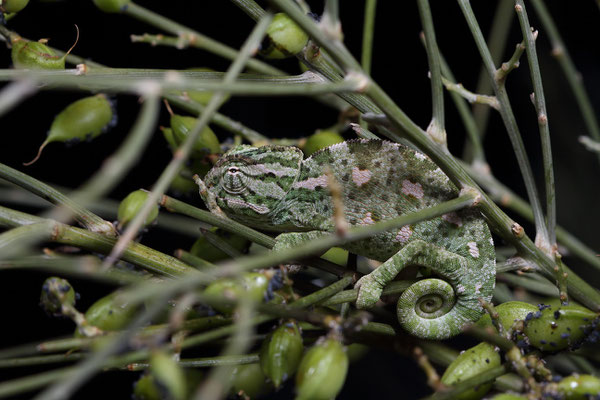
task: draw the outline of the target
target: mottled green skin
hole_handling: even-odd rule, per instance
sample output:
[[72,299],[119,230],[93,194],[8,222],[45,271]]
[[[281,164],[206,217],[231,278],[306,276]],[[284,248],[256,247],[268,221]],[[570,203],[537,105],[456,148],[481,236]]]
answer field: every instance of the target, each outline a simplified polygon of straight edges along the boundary
[[[344,212],[347,222],[352,225],[367,225],[417,211],[457,197],[458,191],[443,172],[426,156],[402,145],[384,141],[360,139],[344,142],[324,149],[303,161],[301,151],[294,147],[270,146],[260,147],[238,146],[223,156],[205,177],[207,191],[203,196],[208,205],[212,198],[227,216],[255,228],[285,233],[278,235],[276,249],[289,247],[334,231],[333,210],[325,168],[329,169],[343,189]],[[388,232],[344,246],[347,250],[385,263],[356,283],[359,288],[358,308],[368,308],[377,303],[383,287],[408,265],[427,266],[451,284],[444,291],[457,294],[457,300],[446,300],[441,311],[431,310],[431,302],[438,302],[441,280],[423,280],[405,292],[399,301],[398,316],[403,327],[418,337],[440,339],[457,335],[464,325],[477,320],[483,313],[477,299],[491,300],[495,280],[495,253],[489,229],[477,210],[462,210]]]

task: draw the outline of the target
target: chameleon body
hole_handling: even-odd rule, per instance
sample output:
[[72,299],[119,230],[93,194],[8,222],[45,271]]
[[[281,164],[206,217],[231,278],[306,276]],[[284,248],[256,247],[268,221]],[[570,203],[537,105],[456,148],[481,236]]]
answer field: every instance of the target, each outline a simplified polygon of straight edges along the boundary
[[[228,217],[255,228],[278,232],[275,249],[291,247],[334,231],[333,208],[326,171],[330,171],[341,187],[345,218],[350,225],[367,225],[420,210],[457,197],[458,191],[448,178],[428,157],[405,146],[385,141],[360,139],[343,142],[321,150],[304,160],[301,150],[295,147],[279,146],[252,147],[244,145],[233,148],[218,161],[200,184],[202,197],[212,211],[221,209]],[[358,281],[357,308],[370,308],[377,302],[385,285],[407,266],[421,266],[429,268],[442,279],[423,279],[407,289],[399,299],[397,311],[400,324],[412,334],[423,338],[444,339],[458,334],[464,325],[477,320],[483,312],[477,298],[490,301],[495,283],[495,252],[489,229],[478,210],[466,209],[436,218],[382,233],[370,238],[350,243],[343,247],[354,253],[383,262],[378,268]]]

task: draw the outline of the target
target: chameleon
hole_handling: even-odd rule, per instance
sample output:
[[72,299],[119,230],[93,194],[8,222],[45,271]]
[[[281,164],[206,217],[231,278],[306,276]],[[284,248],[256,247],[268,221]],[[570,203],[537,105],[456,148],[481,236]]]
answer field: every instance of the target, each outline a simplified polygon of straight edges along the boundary
[[[260,147],[240,144],[224,154],[202,180],[198,178],[201,197],[212,212],[223,212],[227,217],[257,229],[279,233],[273,250],[291,247],[335,232],[333,202],[328,185],[332,176],[340,185],[345,219],[350,226],[368,225],[430,207],[458,196],[459,190],[429,157],[404,145],[376,139],[353,139],[322,149],[304,160],[301,149],[291,146],[268,145]],[[457,335],[464,326],[479,319],[484,313],[478,298],[490,302],[495,284],[495,250],[489,228],[479,210],[468,208],[386,232],[341,246],[349,251],[382,262],[380,266],[357,281],[358,295],[356,306],[360,309],[369,309],[377,303],[385,285],[407,266],[427,267],[441,278],[419,280],[402,293],[397,304],[397,314],[400,325],[413,336],[430,339],[444,339]]]

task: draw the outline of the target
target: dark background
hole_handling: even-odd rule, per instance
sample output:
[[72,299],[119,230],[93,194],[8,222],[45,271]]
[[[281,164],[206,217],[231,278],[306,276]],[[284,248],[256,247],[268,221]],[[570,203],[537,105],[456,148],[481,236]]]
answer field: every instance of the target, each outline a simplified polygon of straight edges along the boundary
[[[22,14],[9,23],[10,28],[29,39],[50,38],[50,46],[68,49],[74,40],[76,23],[82,34],[73,53],[113,67],[181,69],[195,67],[209,67],[223,72],[230,62],[197,49],[180,50],[130,43],[129,34],[159,33],[156,29],[122,15],[103,14],[89,1],[32,1]],[[129,130],[139,110],[138,99],[132,96],[117,95],[118,126],[92,142],[69,148],[58,143],[49,145],[39,161],[29,168],[21,165],[33,157],[44,138],[54,115],[84,94],[48,90],[29,99],[0,120],[3,144],[0,148],[0,161],[49,183],[73,188],[84,182],[119,145]],[[600,215],[597,204],[600,190],[598,161],[576,141],[586,130],[566,82],[550,52],[548,37],[542,31],[538,39],[538,50],[546,95],[555,166],[559,223],[593,248],[600,249],[597,227]],[[419,40],[420,24],[415,1],[379,1],[373,56],[373,77],[414,121],[425,129],[432,114],[427,59]],[[297,97],[269,98],[240,97],[231,99],[220,111],[270,137],[300,137],[331,125],[337,120],[337,113],[310,99]],[[4,318],[0,347],[6,347],[72,332],[71,322],[48,319],[37,305],[40,287],[46,276],[41,273],[3,272],[0,276],[0,302],[3,306]],[[421,397],[429,392],[423,375],[411,359],[380,351],[374,351],[350,370],[346,385],[339,398],[387,398],[401,393],[406,398]],[[581,73],[595,109],[600,108],[600,49],[597,45],[599,10],[594,0],[573,2],[552,0],[546,2]],[[253,25],[253,21],[228,1],[185,1],[139,2],[150,9],[236,48],[240,47]],[[457,4],[451,1],[432,0],[431,4],[439,45],[459,82],[474,91],[480,67],[477,50]],[[539,183],[542,175],[539,138],[534,110],[528,97],[532,90],[527,63],[523,56],[521,66],[509,76],[507,85],[515,113]],[[524,186],[500,117],[492,112],[485,142],[488,160],[495,175],[524,198]],[[159,130],[137,165],[110,196],[118,200],[137,188],[150,188],[171,158]],[[341,17],[346,43],[356,57],[360,57],[363,10],[363,1],[340,1]],[[110,391],[112,398],[128,398],[132,375],[111,372],[96,378],[76,396],[87,398]],[[165,233],[158,230],[145,236],[144,243],[167,253],[191,246],[193,239]],[[448,140],[451,153],[461,155],[464,141],[463,127],[450,100],[446,95]],[[76,288],[82,295],[80,305],[82,310],[111,288],[73,280]],[[489,30],[496,2],[479,0],[472,2],[484,33]],[[522,36],[515,17],[504,60],[508,59]],[[594,279],[591,269],[576,259],[566,256],[567,263],[586,278]],[[299,72],[296,59],[273,62],[276,66],[292,73]],[[0,48],[0,68],[10,67],[10,50]],[[314,12],[321,13],[322,2],[309,0]],[[541,28],[531,6],[529,12],[532,26]],[[168,126],[168,115],[163,108],[160,123]],[[517,218],[531,236],[534,232],[532,226]],[[214,128],[221,140],[227,138],[229,133]],[[10,375],[19,376],[27,371],[15,369]],[[200,206],[199,199],[187,199],[193,203]]]

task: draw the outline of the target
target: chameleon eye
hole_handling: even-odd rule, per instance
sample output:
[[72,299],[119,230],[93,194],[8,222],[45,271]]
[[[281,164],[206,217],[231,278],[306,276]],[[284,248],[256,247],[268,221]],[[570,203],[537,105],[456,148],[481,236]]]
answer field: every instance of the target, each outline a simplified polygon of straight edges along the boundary
[[227,168],[223,176],[223,187],[228,193],[233,194],[237,194],[242,193],[245,189],[247,185],[247,176],[243,173],[244,171],[240,167],[232,166]]

